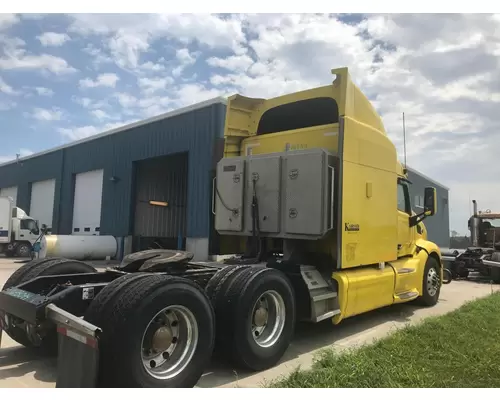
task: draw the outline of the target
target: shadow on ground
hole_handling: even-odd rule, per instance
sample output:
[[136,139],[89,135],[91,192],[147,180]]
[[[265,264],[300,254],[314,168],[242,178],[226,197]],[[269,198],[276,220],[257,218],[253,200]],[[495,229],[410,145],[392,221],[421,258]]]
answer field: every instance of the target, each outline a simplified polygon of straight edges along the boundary
[[1,349],[0,350],[0,380],[11,378],[19,378],[34,372],[34,377],[37,381],[46,382],[55,382],[56,376],[57,360],[54,358],[42,357],[35,350],[26,348],[21,346],[17,346]]
[[[318,324],[300,323],[297,326],[294,340],[282,359],[279,364],[294,360],[304,354],[316,351],[326,346],[332,345],[334,346],[336,342],[375,328],[388,322],[401,323],[410,322],[410,318],[418,308],[408,304],[399,304],[377,310],[361,315],[347,319],[337,326],[333,325],[329,319]],[[211,366],[202,377],[196,386],[206,388],[236,383],[239,380],[249,377],[259,373],[232,369],[229,365],[215,358]]]

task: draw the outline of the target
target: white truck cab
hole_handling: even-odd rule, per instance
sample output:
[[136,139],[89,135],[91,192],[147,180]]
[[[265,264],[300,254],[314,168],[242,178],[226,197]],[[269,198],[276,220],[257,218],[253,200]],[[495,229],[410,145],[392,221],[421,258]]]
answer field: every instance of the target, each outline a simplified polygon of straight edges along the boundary
[[31,252],[32,246],[38,238],[41,232],[37,221],[29,216],[25,211],[18,207],[14,207],[11,198],[7,197],[0,197],[0,252],[9,257],[15,256],[20,257],[29,257]]

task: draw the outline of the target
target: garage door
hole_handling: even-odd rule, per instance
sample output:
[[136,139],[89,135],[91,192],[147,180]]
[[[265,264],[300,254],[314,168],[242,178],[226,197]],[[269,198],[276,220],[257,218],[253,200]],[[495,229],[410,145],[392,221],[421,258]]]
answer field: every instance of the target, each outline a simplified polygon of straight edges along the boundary
[[100,227],[103,182],[103,170],[95,170],[76,175],[75,186],[73,216],[73,225],[72,234],[77,235],[99,235]]
[[12,186],[14,187],[10,187],[2,188],[0,190],[0,197],[11,197],[13,201],[13,205],[16,206],[17,204],[17,186]]
[[55,179],[32,182],[31,189],[31,198],[29,215],[40,222],[40,224],[46,224],[48,228],[52,228],[52,222],[54,205],[55,185]]

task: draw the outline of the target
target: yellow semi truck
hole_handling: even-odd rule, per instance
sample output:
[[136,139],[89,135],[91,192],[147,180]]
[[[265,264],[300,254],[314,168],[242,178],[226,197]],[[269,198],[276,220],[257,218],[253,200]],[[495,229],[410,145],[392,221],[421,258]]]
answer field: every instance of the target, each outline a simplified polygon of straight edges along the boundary
[[213,209],[215,226],[221,237],[226,253],[240,253],[219,262],[193,262],[191,253],[156,249],[127,255],[118,267],[99,272],[83,262],[61,259],[36,260],[24,266],[13,274],[0,293],[0,321],[5,332],[21,344],[54,351],[58,339],[58,387],[112,386],[171,387],[194,386],[206,368],[214,351],[238,366],[253,370],[263,370],[276,364],[290,345],[297,320],[317,322],[329,319],[336,325],[346,318],[392,304],[413,301],[432,307],[438,300],[443,279],[440,249],[427,239],[422,219],[437,212],[435,188],[425,188],[424,213],[414,214],[411,208],[406,171],[398,160],[395,146],[388,138],[381,119],[366,97],[351,80],[347,68],[332,70],[335,77],[332,84],[271,99],[254,99],[237,95],[229,98],[224,132],[225,146],[213,184]]

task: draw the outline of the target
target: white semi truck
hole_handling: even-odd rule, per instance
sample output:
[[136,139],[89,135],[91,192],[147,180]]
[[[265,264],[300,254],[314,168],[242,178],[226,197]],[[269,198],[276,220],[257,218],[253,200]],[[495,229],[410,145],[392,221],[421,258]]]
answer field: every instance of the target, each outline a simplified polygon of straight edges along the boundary
[[4,254],[8,257],[16,256],[17,257],[30,257],[32,246],[40,235],[39,222],[27,215],[25,211],[18,207],[13,206],[12,200],[8,197],[0,197],[0,253]]

